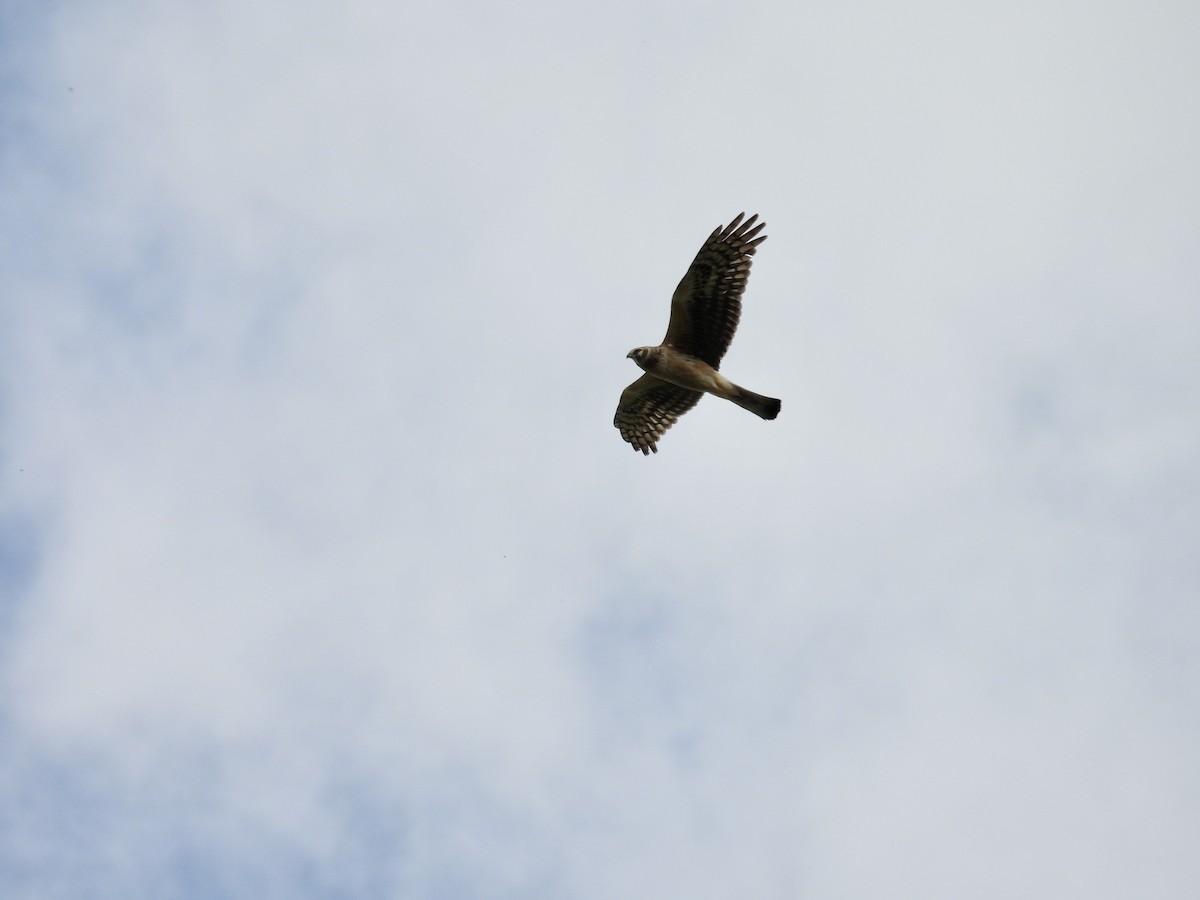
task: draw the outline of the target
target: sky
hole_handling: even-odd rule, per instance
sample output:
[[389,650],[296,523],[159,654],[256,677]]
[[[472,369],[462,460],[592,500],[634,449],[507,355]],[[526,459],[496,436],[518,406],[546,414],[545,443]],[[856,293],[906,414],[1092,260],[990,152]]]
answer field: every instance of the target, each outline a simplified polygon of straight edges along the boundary
[[[764,898],[786,900],[1196,897],[1200,884],[1200,220],[1200,6],[1188,2],[612,3],[0,1],[0,894],[13,900],[317,898]],[[772,423],[711,397],[679,421],[649,458],[630,450],[611,425],[618,394],[639,373],[625,352],[662,338],[673,288],[706,235],[744,210],[767,221],[724,374],[784,404]]]

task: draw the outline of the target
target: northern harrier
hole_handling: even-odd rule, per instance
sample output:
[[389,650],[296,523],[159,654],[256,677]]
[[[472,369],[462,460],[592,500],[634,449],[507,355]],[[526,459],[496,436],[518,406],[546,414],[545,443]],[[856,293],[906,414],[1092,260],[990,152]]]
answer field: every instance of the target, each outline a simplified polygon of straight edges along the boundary
[[744,221],[744,212],[724,228],[719,227],[709,236],[673,294],[668,331],[660,346],[635,348],[626,356],[647,372],[623,391],[613,420],[623,439],[645,454],[657,451],[656,441],[706,393],[727,399],[767,420],[776,419],[782,402],[747,390],[729,381],[717,371],[736,329],[741,314],[741,301],[755,249],[767,236],[757,236],[766,223],[755,225],[757,214]]

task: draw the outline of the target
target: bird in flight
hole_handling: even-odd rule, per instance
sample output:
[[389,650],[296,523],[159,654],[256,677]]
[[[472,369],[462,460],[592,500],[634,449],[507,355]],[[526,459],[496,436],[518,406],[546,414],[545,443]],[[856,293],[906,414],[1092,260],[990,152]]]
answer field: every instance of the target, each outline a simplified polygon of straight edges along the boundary
[[741,296],[745,288],[753,256],[766,235],[758,236],[766,223],[755,225],[757,214],[745,220],[742,212],[727,227],[718,227],[705,242],[673,294],[667,334],[660,345],[635,348],[626,355],[646,372],[623,391],[613,420],[623,439],[646,455],[657,450],[657,440],[706,393],[727,399],[769,421],[777,418],[782,401],[746,390],[725,378],[717,371],[734,335],[741,314]]

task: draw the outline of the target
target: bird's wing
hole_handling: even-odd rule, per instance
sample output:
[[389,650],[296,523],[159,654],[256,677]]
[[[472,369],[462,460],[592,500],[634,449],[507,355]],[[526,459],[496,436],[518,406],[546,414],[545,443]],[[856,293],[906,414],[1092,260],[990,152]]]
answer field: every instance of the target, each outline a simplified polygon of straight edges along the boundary
[[674,385],[649,374],[644,374],[623,391],[614,418],[614,426],[618,428],[623,439],[645,454],[657,451],[656,442],[682,415],[693,407],[704,394]]
[[717,368],[731,341],[740,318],[741,296],[745,288],[753,256],[766,235],[758,236],[766,223],[756,225],[757,213],[744,221],[742,212],[725,228],[718,227],[703,245],[673,294],[669,326],[663,344],[695,357]]

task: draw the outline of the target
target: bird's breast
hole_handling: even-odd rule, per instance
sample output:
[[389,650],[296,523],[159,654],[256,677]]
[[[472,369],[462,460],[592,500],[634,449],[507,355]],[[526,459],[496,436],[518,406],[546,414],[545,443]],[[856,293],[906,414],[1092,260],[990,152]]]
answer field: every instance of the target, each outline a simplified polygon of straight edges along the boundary
[[699,359],[674,351],[669,348],[662,348],[662,351],[653,357],[655,368],[645,368],[653,375],[678,386],[699,391],[713,393],[721,393],[723,379],[711,366]]

